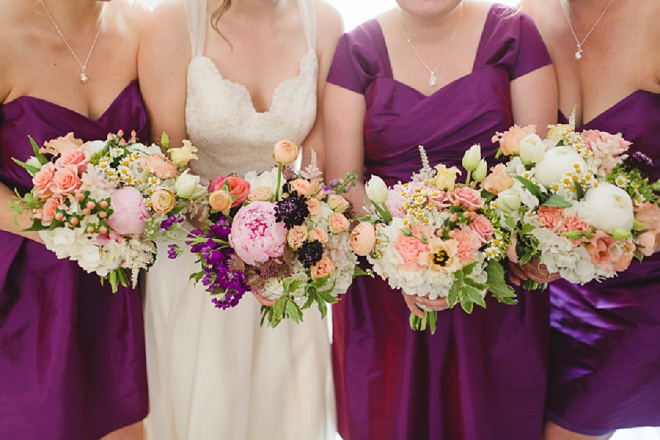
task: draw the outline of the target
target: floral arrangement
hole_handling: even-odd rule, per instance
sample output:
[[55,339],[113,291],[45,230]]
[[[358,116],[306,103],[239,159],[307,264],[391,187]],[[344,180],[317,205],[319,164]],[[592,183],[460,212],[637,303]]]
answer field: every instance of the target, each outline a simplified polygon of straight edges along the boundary
[[[338,295],[345,292],[352,280],[358,258],[351,252],[349,226],[349,203],[341,194],[348,190],[356,176],[352,175],[325,187],[313,153],[312,164],[300,173],[295,173],[282,165],[295,161],[299,150],[294,143],[284,140],[276,143],[272,151],[279,166],[260,174],[249,172],[243,178],[236,176],[218,176],[209,183],[207,199],[210,209],[210,215],[204,226],[191,232],[185,242],[197,256],[202,268],[190,278],[202,282],[216,307],[223,309],[236,306],[245,292],[249,291],[275,301],[272,307],[262,307],[262,325],[265,319],[273,328],[287,317],[298,323],[303,320],[303,311],[316,303],[323,317],[327,311],[327,305],[338,302]],[[174,258],[184,250],[184,246],[172,245],[169,256]]]
[[[366,256],[376,274],[385,279],[392,288],[401,289],[408,295],[428,296],[431,300],[445,296],[450,308],[460,303],[464,311],[471,313],[475,304],[486,308],[485,296],[488,291],[501,302],[511,304],[516,303],[513,289],[505,283],[503,267],[500,263],[510,242],[508,232],[498,224],[499,218],[488,204],[490,195],[477,189],[475,184],[484,179],[486,174],[486,162],[481,158],[480,145],[475,145],[464,154],[462,163],[468,174],[464,184],[456,184],[456,177],[462,172],[456,167],[447,168],[443,163],[430,168],[424,149],[420,146],[423,164],[421,171],[413,175],[411,181],[397,184],[390,188],[377,176],[372,176],[366,185],[368,215],[352,230],[351,239],[354,253]],[[411,314],[410,323],[412,329],[435,331],[437,312],[427,310],[423,319]]]
[[[513,244],[507,255],[513,262],[523,264],[533,260],[546,268],[549,273],[557,273],[568,281],[581,284],[614,276],[618,272],[626,269],[634,256],[650,255],[657,246],[656,240],[660,231],[660,211],[653,188],[640,170],[647,158],[638,152],[630,157],[626,154],[630,144],[621,135],[591,130],[576,133],[572,116],[570,124],[552,125],[545,140],[536,135],[534,126],[520,127],[514,126],[506,132],[496,134],[492,141],[500,143],[500,153],[508,156],[508,162],[496,166],[489,177],[482,183],[484,188],[497,196],[490,205],[499,213],[501,221],[513,235]],[[542,287],[529,280],[524,284],[528,288]]]
[[[108,278],[114,293],[120,285],[137,284],[139,270],[149,268],[154,262],[156,251],[154,240],[165,238],[168,230],[175,229],[187,211],[194,208],[193,201],[205,195],[205,188],[199,185],[199,178],[188,174],[184,168],[197,150],[186,140],[183,147],[167,149],[167,157],[157,145],[146,146],[137,142],[134,131],[127,141],[121,131],[117,134],[109,134],[106,140],[97,140],[83,143],[71,133],[45,143],[41,148],[30,138],[35,155],[25,162],[15,160],[33,176],[34,189],[13,201],[12,208],[17,214],[28,210],[34,223],[28,230],[38,231],[47,248],[55,252],[59,259],[68,258],[78,263],[85,271],[99,274],[102,282]],[[164,135],[163,142],[166,149],[169,145],[169,139]]]

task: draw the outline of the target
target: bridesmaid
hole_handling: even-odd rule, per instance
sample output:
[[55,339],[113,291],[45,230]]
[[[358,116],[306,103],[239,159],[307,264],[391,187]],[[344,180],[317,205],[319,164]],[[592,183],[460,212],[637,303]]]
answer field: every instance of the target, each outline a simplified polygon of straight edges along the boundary
[[23,231],[30,223],[24,214],[14,223],[14,215],[6,210],[14,191],[24,193],[32,187],[31,177],[11,159],[25,160],[33,154],[28,134],[39,144],[71,132],[83,140],[104,139],[109,132],[135,130],[142,139],[149,139],[149,128],[136,81],[136,66],[139,24],[146,11],[132,0],[116,0],[110,3],[93,0],[14,0],[0,2],[0,92],[2,99],[0,110],[0,306],[0,438],[30,440],[138,439],[142,437],[142,420],[148,412],[143,327],[139,292],[124,288],[113,295],[109,285],[101,286],[98,276],[83,272],[74,261],[60,260],[43,246],[37,233]]
[[[453,0],[397,0],[398,6],[341,37],[328,79],[326,95],[328,178],[339,177],[350,169],[361,176],[378,175],[390,184],[405,180],[422,166],[417,147],[424,144],[431,163],[460,166],[464,151],[476,142],[481,144],[483,153],[492,159],[497,147],[490,141],[494,132],[508,129],[512,124],[537,124],[541,132],[556,119],[555,78],[545,46],[531,19],[524,13],[489,3]],[[535,439],[541,436],[546,388],[548,321],[549,306],[546,294],[520,292],[518,306],[507,306],[488,299],[488,309],[477,308],[470,316],[459,308],[439,313],[436,333],[410,331],[407,320],[410,310],[419,311],[412,298],[394,291],[381,279],[363,277],[356,279],[346,297],[333,309],[335,377],[340,435],[346,440],[381,439]],[[352,201],[360,207],[365,194],[363,183],[352,192]],[[447,302],[421,299],[420,303],[442,311]]]
[[[551,309],[551,341],[549,394],[547,406],[547,423],[544,435],[546,439],[607,439],[619,428],[660,425],[660,276],[660,255],[656,254],[640,263],[634,260],[628,271],[615,278],[580,286],[557,280],[550,285]],[[597,129],[613,133],[619,132],[632,143],[631,152],[642,152],[652,160],[651,179],[660,179],[660,28],[657,23],[660,12],[660,3],[656,1],[638,2],[626,0],[526,0],[524,7],[536,19],[556,67],[559,86],[559,108],[562,115],[569,115],[575,106],[577,129]]]

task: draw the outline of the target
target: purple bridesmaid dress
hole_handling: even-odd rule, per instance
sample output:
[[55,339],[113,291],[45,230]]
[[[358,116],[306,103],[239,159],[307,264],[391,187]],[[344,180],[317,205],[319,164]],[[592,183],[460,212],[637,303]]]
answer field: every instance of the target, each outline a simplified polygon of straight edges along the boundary
[[[617,277],[580,286],[561,281],[550,283],[551,310],[551,341],[548,419],[569,430],[587,435],[600,435],[622,428],[638,426],[660,426],[660,253],[640,262],[634,260],[629,269]],[[616,104],[585,125],[580,129],[596,129],[620,134],[633,143],[630,152],[641,152],[654,162],[649,171],[652,179],[660,179],[660,95],[638,90]]]
[[[42,245],[8,232],[0,231],[0,403],[0,440],[64,440],[97,439],[116,429],[139,421],[147,415],[148,405],[142,312],[138,290],[122,288],[113,296],[109,284],[101,286],[97,275],[84,272],[74,261],[60,260]],[[39,144],[70,132],[83,140],[104,139],[111,132],[135,130],[141,140],[149,141],[149,126],[137,82],[132,81],[97,121],[56,104],[29,96],[20,97],[0,107],[0,182],[25,193],[33,186],[29,174],[12,161],[13,157],[24,161],[33,154],[28,134]]]
[[[470,316],[458,308],[438,313],[437,333],[411,331],[408,322],[409,312],[400,293],[389,288],[386,282],[368,277],[357,278],[346,296],[333,310],[333,354],[340,435],[346,440],[386,439],[483,440],[528,440],[540,438],[546,397],[549,306],[547,294],[521,292],[518,306],[507,306],[488,299],[486,310],[477,308]],[[471,73],[454,81],[428,97],[393,78],[384,38],[378,22],[372,19],[341,38],[328,80],[332,83],[365,96],[366,114],[364,123],[365,173],[379,175],[390,185],[407,179],[422,166],[417,145],[424,145],[431,163],[460,166],[463,153],[476,142],[481,144],[483,154],[492,158],[498,148],[490,140],[495,132],[507,130],[513,123],[510,93],[511,81],[550,63],[548,53],[531,19],[523,13],[512,14],[510,8],[495,4],[488,13]]]

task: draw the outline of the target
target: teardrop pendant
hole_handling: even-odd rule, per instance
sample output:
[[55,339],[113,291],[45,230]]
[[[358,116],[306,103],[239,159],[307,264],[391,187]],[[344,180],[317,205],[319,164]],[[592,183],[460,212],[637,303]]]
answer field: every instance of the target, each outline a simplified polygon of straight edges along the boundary
[[434,87],[437,81],[437,79],[434,73],[435,72],[431,72],[428,83],[430,87]]
[[88,82],[88,78],[85,72],[83,71],[80,75],[80,77],[81,83],[86,84]]
[[582,54],[581,50],[577,50],[579,51],[575,52],[575,59],[577,60],[581,60],[582,58]]

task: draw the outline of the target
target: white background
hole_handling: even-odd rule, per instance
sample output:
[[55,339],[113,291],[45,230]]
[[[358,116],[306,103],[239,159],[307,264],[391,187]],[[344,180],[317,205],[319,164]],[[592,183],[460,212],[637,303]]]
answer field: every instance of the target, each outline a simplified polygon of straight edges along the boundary
[[[395,6],[395,0],[327,0],[337,8],[343,16],[345,29],[350,30],[365,21],[377,15],[382,12]],[[624,430],[619,431],[613,436],[611,440],[660,440],[660,429],[648,428],[640,428],[636,429]],[[164,0],[141,0],[146,4],[153,7]],[[517,3],[517,0],[499,0],[499,3],[513,5]]]

